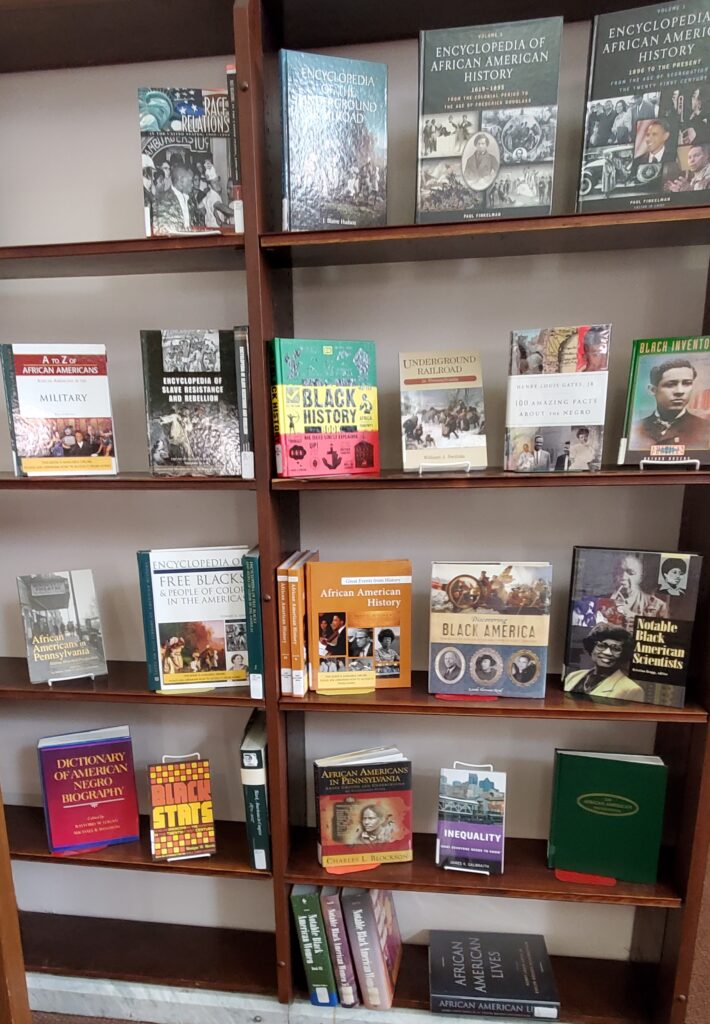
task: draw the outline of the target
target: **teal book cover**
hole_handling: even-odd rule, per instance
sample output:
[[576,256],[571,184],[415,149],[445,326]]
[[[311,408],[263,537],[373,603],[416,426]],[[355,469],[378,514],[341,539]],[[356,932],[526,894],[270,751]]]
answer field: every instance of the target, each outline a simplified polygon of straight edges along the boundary
[[611,877],[621,881],[650,884],[656,883],[663,822],[667,775],[667,769],[659,757],[582,751],[556,750],[550,835],[548,843],[548,865],[552,868]]

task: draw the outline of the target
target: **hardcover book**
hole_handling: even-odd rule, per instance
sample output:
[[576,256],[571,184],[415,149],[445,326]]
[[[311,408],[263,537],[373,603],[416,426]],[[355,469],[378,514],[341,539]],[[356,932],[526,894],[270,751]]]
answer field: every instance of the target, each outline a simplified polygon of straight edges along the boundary
[[434,931],[430,931],[429,961],[430,985],[430,1008],[432,1012],[483,1017],[503,1017],[515,1019],[537,1019],[558,1020],[560,1013],[560,1002],[544,938],[540,935],[481,932]]
[[227,200],[233,211],[233,225],[236,233],[244,233],[244,225],[243,200],[241,177],[241,158],[239,142],[239,126],[237,96],[236,67],[232,65],[226,65],[226,72],[230,119],[229,160],[230,176],[227,182]]
[[309,561],[306,566],[307,586],[309,670],[312,688],[323,693],[365,692],[379,688],[407,687],[411,685],[411,615],[412,567],[408,559],[377,561],[335,562]]
[[338,997],[336,983],[327,943],[325,930],[318,889],[315,885],[299,884],[292,886],[290,899],[311,1003],[317,1006],[338,1006]]
[[40,574],[33,574],[17,577],[18,592],[26,645],[29,675],[31,683],[47,683],[84,677],[104,676],[107,672],[101,623],[93,578],[92,570],[69,570]]
[[271,345],[272,371],[272,405],[277,475],[291,477],[374,474],[380,471],[375,344],[367,341],[325,341],[276,338]]
[[356,1007],[360,1005],[355,968],[350,949],[340,898],[340,890],[334,886],[324,886],[321,890],[320,898],[322,912],[331,961],[335,975],[340,1003],[345,1007]]
[[703,465],[710,465],[710,336],[637,340],[633,342],[623,435],[620,443],[618,462],[622,464],[638,465],[644,462],[694,460]]
[[710,75],[710,11],[706,0],[685,0],[677,4],[659,4],[596,16],[594,20],[578,207],[581,213],[706,205],[710,197],[710,130],[707,92]]
[[271,864],[270,835],[268,805],[267,751],[267,741],[265,713],[260,710],[253,710],[245,729],[240,748],[240,774],[243,791],[246,817],[246,826],[249,845],[251,866],[258,870],[270,870]]
[[294,696],[305,697],[309,687],[309,676],[307,642],[306,585],[306,562],[319,560],[319,551],[307,551],[288,569],[289,631],[291,650],[291,670],[292,692]]
[[441,29],[419,33],[419,147],[416,218],[418,223],[538,216],[551,213],[557,119],[558,87],[562,18],[549,18],[475,27]]
[[450,870],[459,870],[490,875],[502,875],[504,868],[506,772],[495,772],[486,766],[464,766],[456,762],[454,767],[441,769],[439,788],[436,851],[436,864]]
[[149,684],[149,690],[186,691],[217,687],[248,686],[249,656],[247,634],[245,583],[243,559],[248,553],[246,546],[138,551],[138,559]]
[[231,124],[231,108],[227,88],[219,89],[144,87],[138,89],[138,105],[141,147],[145,224],[146,236],[231,232],[235,230],[233,201],[237,184],[233,176],[234,151],[230,142],[237,127]]
[[445,563],[432,564],[429,663],[429,692],[437,694],[480,695],[527,698],[545,695],[552,566],[545,562]]
[[563,682],[565,692],[605,700],[626,700],[678,707],[683,707],[702,562],[700,555],[636,550],[575,547],[573,565]]
[[287,50],[280,51],[282,134],[283,230],[320,230],[353,227],[384,226],[387,220],[387,64]]
[[403,469],[408,470],[444,470],[453,468],[478,469],[487,466],[483,381],[479,353],[470,351],[399,353]]
[[148,766],[151,804],[151,852],[154,860],[175,861],[207,856],[216,852],[215,831],[209,761],[197,758],[182,760],[172,760]]
[[141,338],[150,466],[153,474],[174,476],[191,475],[240,476],[242,471],[238,368],[234,331],[192,330],[141,330]]
[[138,809],[130,731],[127,725],[42,738],[38,743],[39,765],[49,849],[53,854],[70,854],[138,840],[139,836]]
[[412,762],[395,748],[373,748],[356,752],[317,759],[314,763],[314,774],[319,862],[327,869],[359,869],[374,864],[412,861]]
[[504,466],[506,470],[529,472],[574,471],[592,471],[601,469],[608,372],[608,356],[612,325],[602,325],[518,330],[512,332],[506,415]]
[[634,883],[651,884],[656,883],[659,853],[661,841],[668,770],[659,757],[569,750],[556,750],[551,819],[547,864],[552,868],[603,876]]
[[114,475],[118,472],[109,387],[106,348],[102,345],[2,344],[0,348],[15,472],[17,476],[63,476]]
[[291,622],[289,596],[289,571],[290,567],[305,558],[306,552],[298,551],[288,556],[276,569],[276,576],[279,622],[279,669],[280,691],[282,695],[293,695],[293,683],[291,657]]
[[246,621],[246,637],[248,660],[248,673],[250,697],[261,700],[264,696],[264,669],[262,617],[261,608],[260,561],[259,547],[257,545],[244,555],[242,561],[244,577],[244,586]]
[[344,887],[341,892],[341,901],[363,1003],[369,1009],[382,1010],[391,1008],[402,955],[402,944],[392,892],[377,889],[365,890]]

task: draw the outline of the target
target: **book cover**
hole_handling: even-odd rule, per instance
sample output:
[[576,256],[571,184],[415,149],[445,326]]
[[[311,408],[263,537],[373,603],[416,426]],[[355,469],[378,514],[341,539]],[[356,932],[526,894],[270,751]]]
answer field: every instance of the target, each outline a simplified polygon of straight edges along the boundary
[[249,687],[251,697],[260,700],[264,698],[264,674],[263,633],[261,605],[260,562],[259,546],[256,546],[244,555],[242,561],[244,577],[244,584]]
[[430,988],[430,1008],[432,1012],[492,1017],[557,1020],[560,1013],[560,1002],[544,937],[539,935],[431,930],[430,935],[429,958]]
[[483,382],[480,356],[475,350],[399,353],[401,417],[403,464],[404,470],[437,469],[471,469],[486,468],[487,461]]
[[143,87],[138,89],[138,106],[141,148],[145,223],[147,236],[234,232],[233,196],[235,187],[231,167],[233,156],[231,149],[232,128],[228,88],[218,89]]
[[17,577],[18,592],[27,653],[29,675],[31,683],[45,683],[77,678],[103,676],[107,673],[101,623],[92,570],[67,570],[40,574],[33,574]]
[[334,886],[324,886],[321,890],[320,901],[331,960],[334,971],[341,1005],[345,1007],[356,1007],[360,1005],[355,968],[350,949],[338,888]]
[[678,707],[683,707],[702,562],[700,555],[639,550],[575,547],[574,552],[563,682],[565,692],[601,700],[626,700]]
[[600,325],[516,330],[511,333],[511,353],[507,396],[504,465],[505,470],[528,472],[592,471],[601,469],[608,374],[608,356],[611,337],[611,324]]
[[246,826],[249,845],[251,866],[258,870],[271,870],[270,832],[268,806],[267,741],[265,713],[260,710],[253,710],[243,734],[240,750],[240,775],[243,791],[246,816]]
[[307,631],[305,566],[307,562],[319,560],[319,551],[308,551],[288,569],[289,613],[289,631],[291,651],[291,674],[293,695],[304,697],[309,688],[308,658],[306,636]]
[[350,946],[355,964],[363,1005],[369,1009],[382,1010],[391,1008],[402,955],[402,944],[392,892],[377,889],[367,890],[344,888],[341,892],[341,900]]
[[319,862],[326,868],[357,867],[374,863],[408,862],[412,860],[412,767],[410,759],[380,761],[376,759],[362,763],[327,763],[314,762],[314,778],[317,809]]
[[154,860],[176,861],[211,855],[216,852],[214,817],[211,790],[211,782],[209,762],[203,759],[191,759],[180,761],[171,761],[148,766],[151,806],[151,825],[150,829],[151,851]]
[[289,596],[289,571],[290,567],[304,557],[305,553],[299,551],[291,554],[277,567],[276,574],[279,624],[279,668],[280,690],[283,695],[293,695],[291,655],[291,624]]
[[238,397],[239,385],[234,330],[141,330],[141,340],[150,468],[155,475],[198,475],[241,476],[241,436]]
[[706,0],[685,0],[677,4],[662,4],[599,15],[594,20],[578,204],[579,212],[619,211],[707,205],[710,195],[710,132],[707,89],[710,76],[710,13]]
[[49,849],[54,854],[69,854],[139,840],[138,809],[131,738],[128,725],[41,738],[38,743],[39,765]]
[[287,477],[374,474],[380,471],[375,344],[367,341],[325,341],[276,338],[271,345],[272,371],[272,405],[277,475]]
[[338,1006],[338,997],[336,983],[328,947],[318,889],[315,885],[298,885],[292,886],[290,899],[311,1003],[317,1006]]
[[211,548],[159,549],[138,552],[142,607],[150,690],[183,691],[216,687],[248,686],[248,655],[243,563],[247,547],[224,547]]
[[307,562],[308,649],[310,674],[314,689],[321,692],[364,692],[378,688],[406,687],[411,685],[411,605],[412,575],[411,562],[406,559],[346,562]]
[[433,562],[430,607],[429,692],[433,693],[531,698],[545,695],[552,572],[552,565],[541,562],[521,562],[467,563]]
[[618,460],[619,464],[639,465],[643,460],[670,460],[687,458],[696,460],[702,465],[710,465],[710,336],[635,340],[632,349],[625,418]]
[[387,64],[287,50],[281,50],[280,55],[282,125],[283,230],[322,230],[349,227],[384,226],[387,220]]
[[441,770],[439,787],[436,850],[436,864],[447,869],[494,875],[502,874],[504,869],[506,773],[472,767],[446,768]]
[[548,215],[551,211],[557,119],[558,87],[562,18],[549,18],[474,27],[439,29],[419,33],[419,142],[416,223],[464,221]]
[[3,344],[0,348],[15,472],[17,476],[63,476],[114,475],[118,471],[108,377],[107,353],[104,345],[83,345]]
[[651,884],[656,883],[659,853],[661,841],[668,770],[659,757],[586,751],[556,750],[550,832],[548,844],[549,867],[610,877],[632,883]]

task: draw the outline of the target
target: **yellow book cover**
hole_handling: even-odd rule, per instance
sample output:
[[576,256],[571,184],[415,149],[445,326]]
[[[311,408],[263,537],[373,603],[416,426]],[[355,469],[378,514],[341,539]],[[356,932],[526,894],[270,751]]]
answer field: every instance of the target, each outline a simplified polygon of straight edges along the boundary
[[307,563],[308,645],[310,669],[314,690],[324,693],[363,693],[379,688],[407,687],[411,685],[411,562],[406,559],[395,560],[340,562],[311,562]]

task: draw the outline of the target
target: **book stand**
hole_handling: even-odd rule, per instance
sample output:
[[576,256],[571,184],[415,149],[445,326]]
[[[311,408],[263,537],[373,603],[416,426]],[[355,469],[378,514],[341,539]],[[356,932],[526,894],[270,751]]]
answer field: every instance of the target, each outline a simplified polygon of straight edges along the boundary
[[453,472],[462,471],[467,473],[478,469],[482,470],[487,467],[472,467],[469,460],[460,460],[462,461],[443,464],[438,463],[434,464],[424,463],[418,467],[418,475],[421,476],[429,472]]
[[700,461],[696,459],[670,455],[666,457],[650,457],[642,459],[639,464],[640,470],[651,469],[656,469],[696,471],[700,470]]
[[94,683],[96,678],[96,674],[85,674],[81,673],[73,676],[65,676],[47,679],[47,684],[50,688],[54,683],[58,683],[66,681],[74,681],[80,679],[87,679]]

